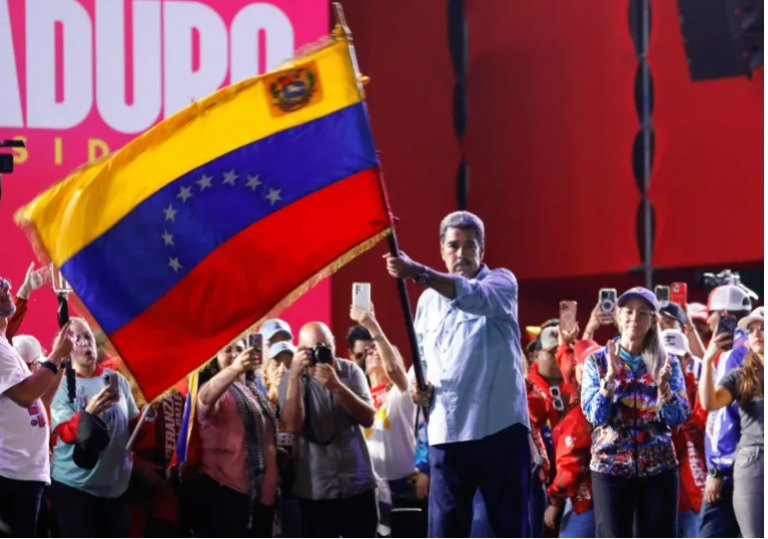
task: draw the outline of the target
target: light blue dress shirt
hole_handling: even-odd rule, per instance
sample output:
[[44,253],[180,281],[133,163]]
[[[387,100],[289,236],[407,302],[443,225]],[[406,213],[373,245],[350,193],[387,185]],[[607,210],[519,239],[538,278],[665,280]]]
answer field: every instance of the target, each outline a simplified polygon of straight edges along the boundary
[[415,324],[421,354],[427,364],[427,379],[434,387],[434,397],[431,405],[428,432],[429,444],[434,445],[482,439],[518,423],[530,428],[525,383],[523,374],[518,320],[517,283],[513,274],[505,269],[489,270],[484,264],[473,280],[454,275],[457,297],[451,301],[430,288],[423,293],[418,302]]

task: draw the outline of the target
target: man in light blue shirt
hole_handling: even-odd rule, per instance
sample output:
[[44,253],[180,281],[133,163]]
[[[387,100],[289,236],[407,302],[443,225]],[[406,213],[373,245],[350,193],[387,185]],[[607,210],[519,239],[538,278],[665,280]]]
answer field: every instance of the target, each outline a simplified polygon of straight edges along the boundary
[[467,537],[471,531],[473,495],[478,488],[484,499],[491,527],[496,537],[523,537],[527,528],[528,487],[531,458],[528,442],[529,420],[517,316],[517,281],[507,269],[490,270],[482,261],[484,253],[484,225],[478,217],[468,212],[455,212],[445,217],[440,228],[441,254],[449,273],[442,274],[412,260],[404,254],[387,257],[387,270],[394,278],[413,278],[418,284],[430,287],[419,299],[415,323],[421,354],[427,364],[428,389],[424,392],[412,391],[415,403],[429,406],[430,414],[428,429],[431,482],[429,507],[430,537]]

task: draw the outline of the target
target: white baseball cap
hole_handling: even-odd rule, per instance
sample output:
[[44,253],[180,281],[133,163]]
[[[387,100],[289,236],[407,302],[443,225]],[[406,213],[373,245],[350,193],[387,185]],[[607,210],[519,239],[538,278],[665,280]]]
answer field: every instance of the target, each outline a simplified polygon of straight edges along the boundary
[[740,287],[733,285],[725,285],[715,288],[710,294],[707,307],[708,311],[744,311],[752,308],[750,299],[746,292]]
[[692,320],[697,320],[705,322],[708,320],[709,314],[707,308],[704,304],[695,302],[687,305],[688,317]]
[[662,338],[665,348],[668,352],[678,356],[683,356],[691,354],[688,337],[681,332],[681,331],[673,329],[669,329],[662,332]]
[[284,341],[273,344],[269,348],[268,359],[273,359],[279,355],[280,353],[287,352],[291,353],[291,355],[295,355],[297,348],[289,341]]
[[[755,322],[764,322],[764,307],[758,307],[748,316],[741,319],[738,323],[738,328],[745,330],[749,327],[749,325]],[[14,343],[15,345],[15,338]]]
[[291,340],[293,340],[293,336],[290,325],[285,321],[278,319],[270,319],[263,323],[260,328],[260,332],[265,340],[271,340],[278,332],[284,332],[288,334]]
[[550,351],[558,346],[559,343],[557,327],[548,327],[543,329],[538,338],[539,342],[540,349],[544,351]]
[[16,351],[22,358],[27,365],[44,361],[43,351],[40,342],[34,337],[30,335],[18,335],[13,338],[13,346]]

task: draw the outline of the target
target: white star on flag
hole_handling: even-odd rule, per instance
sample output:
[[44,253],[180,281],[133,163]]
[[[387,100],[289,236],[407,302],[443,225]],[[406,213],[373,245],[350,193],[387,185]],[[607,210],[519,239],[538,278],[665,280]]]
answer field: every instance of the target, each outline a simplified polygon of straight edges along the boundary
[[223,183],[225,184],[229,184],[233,186],[235,185],[235,180],[239,177],[236,173],[234,169],[224,173],[224,178]]
[[212,183],[213,176],[203,175],[200,180],[199,179],[196,183],[200,186],[200,190],[203,191],[204,189],[212,186],[211,181]]
[[187,199],[192,197],[191,188],[189,187],[182,187],[179,194],[176,196],[181,199],[182,199],[183,204]]
[[272,205],[281,200],[280,194],[281,190],[279,189],[273,189],[269,188],[269,193],[265,198],[269,200],[270,200],[271,204]]
[[162,237],[165,243],[165,246],[171,245],[172,246],[174,245],[173,240],[173,235],[169,233],[165,230],[162,236]]
[[254,192],[258,186],[262,184],[263,183],[259,180],[259,176],[258,174],[254,176],[248,176],[248,180],[246,184],[246,187],[250,187]]
[[168,205],[170,206],[164,210],[165,216],[165,220],[175,221],[175,216],[177,212],[177,211],[173,209],[172,205]]
[[182,267],[180,263],[179,262],[178,258],[172,258],[169,258],[169,262],[168,265],[177,273]]

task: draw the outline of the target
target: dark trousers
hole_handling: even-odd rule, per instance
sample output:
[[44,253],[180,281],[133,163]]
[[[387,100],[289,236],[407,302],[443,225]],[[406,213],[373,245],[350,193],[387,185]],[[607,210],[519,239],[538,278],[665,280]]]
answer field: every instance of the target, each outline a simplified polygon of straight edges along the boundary
[[190,514],[191,524],[195,537],[273,537],[274,509],[260,504],[256,503],[253,511],[250,528],[248,527],[251,507],[251,497],[220,484],[207,475],[201,474],[191,482],[190,501]]
[[708,504],[705,500],[702,504],[700,515],[701,524],[699,532],[699,538],[736,538],[741,537],[740,530],[735,514],[733,506],[733,483],[730,481],[726,481],[723,486],[721,493],[721,500],[715,504]]
[[528,529],[528,503],[531,455],[528,443],[528,431],[524,425],[514,425],[481,440],[436,445],[429,448],[431,475],[429,506],[429,537],[469,537],[473,518],[473,499],[478,488],[482,495],[491,529],[495,537],[523,537]]
[[378,518],[375,491],[371,490],[364,493],[346,498],[341,498],[326,500],[313,500],[299,499],[301,511],[303,533],[305,538],[336,538],[340,537],[369,538],[376,537]]
[[85,537],[90,538],[127,537],[129,533],[129,505],[126,493],[117,498],[102,498],[94,496],[82,490],[53,481],[50,490],[52,509],[57,521],[61,537]]
[[37,481],[21,481],[0,477],[0,536],[9,537],[36,537],[36,523],[39,510],[41,497],[45,484]]
[[600,473],[591,472],[594,509],[597,537],[617,538],[646,537],[677,537],[677,522],[679,487],[678,469],[671,470],[652,476],[635,479],[626,479]]

